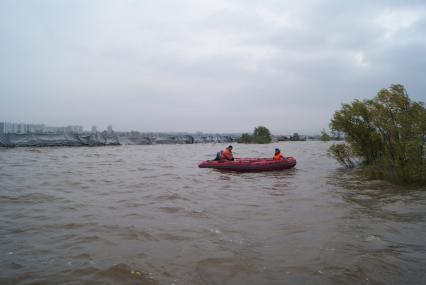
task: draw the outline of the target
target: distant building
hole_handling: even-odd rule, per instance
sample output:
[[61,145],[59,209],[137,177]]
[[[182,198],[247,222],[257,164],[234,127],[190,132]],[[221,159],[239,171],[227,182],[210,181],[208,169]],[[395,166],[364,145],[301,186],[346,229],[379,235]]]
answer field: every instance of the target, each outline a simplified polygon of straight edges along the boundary
[[6,126],[5,127],[6,123],[4,122],[0,122],[0,134],[7,133],[5,132]]
[[113,133],[113,129],[111,125],[110,124],[107,128],[107,132],[109,133]]
[[83,127],[81,126],[74,126],[70,125],[70,126],[65,127],[65,132],[74,133],[82,133],[83,131]]
[[28,132],[33,133],[43,133],[44,129],[45,129],[45,125],[41,124],[32,124],[34,125],[29,125],[29,127]]
[[68,132],[79,133],[83,132],[83,127],[81,126],[54,127],[46,126],[42,124],[34,124],[16,123],[4,122],[0,122],[0,133],[14,133],[18,134],[35,133],[63,133]]
[[91,131],[92,133],[96,133],[97,131],[97,127],[96,126],[92,126]]
[[75,132],[80,133],[82,133],[84,130],[83,126],[74,126],[75,130]]
[[19,123],[1,122],[0,123],[0,133],[25,133],[29,132],[30,128],[31,125],[27,124]]

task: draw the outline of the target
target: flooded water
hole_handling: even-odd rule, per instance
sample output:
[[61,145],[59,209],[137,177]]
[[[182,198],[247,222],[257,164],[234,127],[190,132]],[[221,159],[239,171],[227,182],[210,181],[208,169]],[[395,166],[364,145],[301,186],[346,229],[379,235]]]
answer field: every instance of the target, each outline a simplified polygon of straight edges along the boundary
[[[196,167],[199,161],[212,158],[225,145],[217,144],[99,147],[95,148],[28,148],[0,149],[0,284],[310,284],[426,284],[426,189],[398,186],[379,181],[367,181],[352,171],[344,170],[325,154],[329,144],[318,142],[287,142],[278,144],[286,154],[296,157],[298,163],[295,169],[278,172],[252,173],[226,173]],[[236,157],[272,156],[275,145],[244,145],[234,144]]]

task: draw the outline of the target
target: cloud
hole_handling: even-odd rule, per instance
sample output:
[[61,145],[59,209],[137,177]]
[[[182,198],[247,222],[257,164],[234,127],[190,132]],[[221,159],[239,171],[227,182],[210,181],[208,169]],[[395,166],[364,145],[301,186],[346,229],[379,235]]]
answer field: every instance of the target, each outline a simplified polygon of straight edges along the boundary
[[314,133],[327,126],[332,113],[344,102],[374,96],[377,91],[394,83],[404,83],[414,100],[425,100],[423,93],[425,89],[425,61],[423,54],[426,47],[426,4],[422,1],[377,1],[361,4],[356,1],[195,1],[128,1],[1,1],[0,6],[0,60],[3,64],[0,68],[0,120],[38,122],[55,125],[64,124],[81,124],[88,128],[94,123],[101,127],[111,124],[117,129],[128,129],[168,131],[211,131],[215,132],[248,131],[258,124],[264,124],[276,132],[284,133],[294,131]]

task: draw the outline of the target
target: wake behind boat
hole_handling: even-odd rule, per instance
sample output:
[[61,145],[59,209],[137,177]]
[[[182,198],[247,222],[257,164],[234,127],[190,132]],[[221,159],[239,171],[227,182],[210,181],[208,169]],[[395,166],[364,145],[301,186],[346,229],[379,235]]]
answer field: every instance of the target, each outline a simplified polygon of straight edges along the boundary
[[271,158],[237,158],[232,161],[223,161],[209,160],[201,162],[199,165],[200,168],[210,168],[222,170],[226,171],[247,172],[270,171],[281,170],[293,168],[296,164],[296,159],[292,157],[285,157],[279,160],[275,160]]

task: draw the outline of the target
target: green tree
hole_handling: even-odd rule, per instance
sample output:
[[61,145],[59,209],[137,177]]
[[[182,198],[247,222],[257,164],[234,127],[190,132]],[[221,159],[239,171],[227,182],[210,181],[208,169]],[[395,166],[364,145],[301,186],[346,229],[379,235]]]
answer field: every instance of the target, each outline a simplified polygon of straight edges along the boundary
[[[350,149],[349,153],[362,159],[364,166],[377,176],[392,180],[403,182],[426,182],[425,140],[426,134],[426,110],[423,103],[411,101],[403,85],[392,85],[387,89],[381,89],[373,99],[360,101],[356,100],[350,104],[343,104],[341,109],[335,112],[330,124],[333,131],[345,134],[347,145]],[[339,152],[331,148],[330,152],[341,162],[337,154],[346,154],[341,148]]]
[[257,126],[254,130],[253,134],[251,135],[247,133],[243,133],[241,137],[238,140],[238,142],[243,143],[251,143],[264,144],[269,143],[272,141],[272,137],[270,131],[266,127],[262,126]]
[[270,132],[269,129],[263,126],[259,126],[255,128],[253,134],[253,141],[254,143],[265,144],[269,143],[272,141],[272,137]]
[[329,149],[328,151],[331,155],[335,157],[337,161],[349,168],[354,168],[355,164],[353,160],[353,156],[351,148],[346,144],[333,144]]
[[306,139],[306,137],[301,137],[296,131],[290,138],[291,141],[305,141]]
[[328,135],[326,131],[323,129],[321,132],[321,140],[325,142],[330,141],[331,138],[330,135]]
[[247,133],[243,133],[241,137],[238,140],[239,143],[251,143],[252,141],[253,140],[251,135]]

